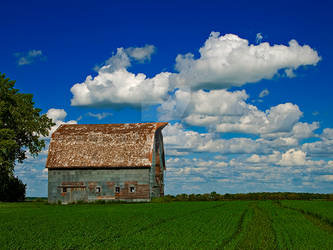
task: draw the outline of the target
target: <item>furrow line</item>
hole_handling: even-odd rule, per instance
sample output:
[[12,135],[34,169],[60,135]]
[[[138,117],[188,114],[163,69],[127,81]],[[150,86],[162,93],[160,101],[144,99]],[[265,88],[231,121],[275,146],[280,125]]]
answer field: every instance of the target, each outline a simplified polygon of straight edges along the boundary
[[283,205],[280,201],[274,202],[279,207],[286,209],[289,209],[300,213],[304,215],[305,218],[317,227],[318,227],[323,230],[328,232],[333,233],[333,221],[330,220],[321,216],[321,215],[308,211],[307,211],[303,209],[291,207]]
[[239,219],[238,224],[235,232],[228,238],[224,239],[221,243],[217,248],[218,249],[224,249],[232,240],[237,238],[241,232],[243,228],[244,220],[245,217],[248,211],[248,208],[246,208],[241,215],[240,220]]
[[277,235],[276,231],[273,226],[273,220],[271,216],[265,210],[261,208],[256,205],[255,204],[255,208],[260,211],[261,214],[265,216],[262,217],[266,217],[266,219],[270,222],[269,227],[269,228],[273,233],[273,239],[271,239],[272,245],[277,246]]

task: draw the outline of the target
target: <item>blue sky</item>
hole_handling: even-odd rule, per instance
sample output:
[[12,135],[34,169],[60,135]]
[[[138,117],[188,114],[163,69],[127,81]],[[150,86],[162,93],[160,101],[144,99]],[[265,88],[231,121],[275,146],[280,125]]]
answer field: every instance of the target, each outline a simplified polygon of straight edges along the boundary
[[[0,20],[1,35],[0,42],[0,71],[16,81],[16,86],[21,92],[34,94],[35,105],[55,120],[58,126],[63,123],[113,123],[142,122],[163,120],[171,123],[163,130],[167,156],[166,193],[201,193],[215,191],[222,193],[273,191],[319,192],[332,193],[333,175],[333,153],[332,78],[331,67],[333,63],[331,6],[328,2],[302,1],[283,2],[211,1],[102,1],[95,2],[81,1],[31,1],[2,1]],[[27,196],[47,196],[47,173],[44,169],[47,149],[35,159],[29,157],[24,164],[17,165],[15,173],[27,183]]]

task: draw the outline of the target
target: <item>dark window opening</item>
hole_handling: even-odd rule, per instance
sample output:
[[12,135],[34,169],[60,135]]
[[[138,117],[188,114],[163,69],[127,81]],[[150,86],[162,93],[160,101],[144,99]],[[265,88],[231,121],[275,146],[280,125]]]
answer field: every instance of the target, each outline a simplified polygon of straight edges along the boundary
[[95,188],[96,192],[96,193],[100,193],[101,191],[101,186],[100,188],[99,186]]
[[133,187],[130,187],[130,192],[133,193],[135,192],[135,187],[131,186]]
[[62,190],[63,193],[66,193],[67,191],[67,187],[63,187]]
[[115,187],[115,193],[120,193],[120,187],[116,186],[118,187]]

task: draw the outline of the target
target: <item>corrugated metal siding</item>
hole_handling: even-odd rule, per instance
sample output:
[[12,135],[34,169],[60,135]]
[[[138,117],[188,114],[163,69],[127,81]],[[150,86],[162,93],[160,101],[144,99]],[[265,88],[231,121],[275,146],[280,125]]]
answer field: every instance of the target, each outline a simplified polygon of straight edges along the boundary
[[[150,168],[138,168],[134,169],[50,169],[48,173],[49,182],[48,183],[48,201],[51,203],[56,203],[59,201],[63,203],[67,203],[79,201],[92,202],[98,200],[116,200],[139,201],[150,201],[150,195],[149,176]],[[116,186],[120,187],[120,193],[116,194],[115,190]],[[135,187],[135,192],[131,194],[130,189],[131,186]],[[100,192],[96,192],[96,187],[100,187]],[[67,188],[66,192],[62,192],[63,188]]]

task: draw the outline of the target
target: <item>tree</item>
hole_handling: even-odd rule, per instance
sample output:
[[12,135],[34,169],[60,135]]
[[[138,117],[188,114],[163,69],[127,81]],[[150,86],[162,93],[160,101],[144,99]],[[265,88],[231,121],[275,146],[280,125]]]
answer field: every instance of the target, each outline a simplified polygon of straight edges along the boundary
[[[5,77],[5,74],[0,74],[0,201],[13,200],[17,200],[22,199],[22,193],[24,190],[23,198],[24,200],[25,192],[25,185],[23,190],[23,183],[14,176],[14,168],[16,162],[22,163],[27,156],[27,152],[36,157],[41,150],[45,147],[45,142],[40,136],[48,136],[50,128],[55,124],[45,115],[40,115],[41,109],[34,107],[33,96],[32,94],[27,94],[19,93],[19,90],[14,88],[15,82]],[[19,192],[20,194],[13,192],[13,190]]]

